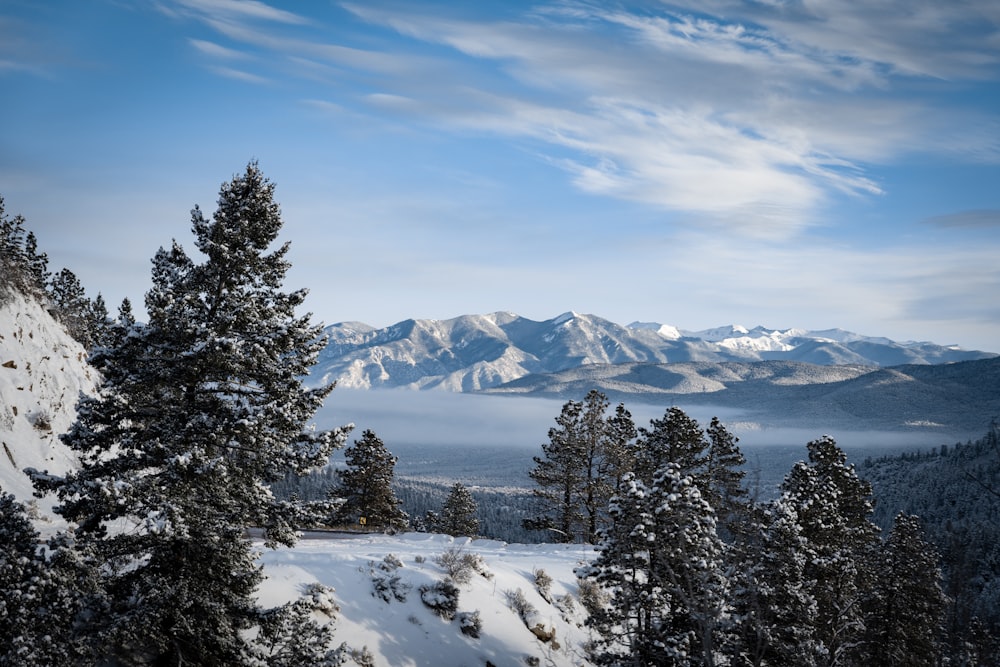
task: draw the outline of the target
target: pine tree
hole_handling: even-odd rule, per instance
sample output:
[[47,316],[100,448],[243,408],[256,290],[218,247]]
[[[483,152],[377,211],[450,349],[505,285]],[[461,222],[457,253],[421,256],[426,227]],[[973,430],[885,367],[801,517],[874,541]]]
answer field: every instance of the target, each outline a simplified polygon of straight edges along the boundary
[[34,233],[26,230],[26,222],[23,216],[17,215],[11,218],[5,214],[4,201],[0,195],[0,287],[13,287],[27,294],[41,294],[45,291],[47,275],[47,255],[37,253],[37,242]]
[[582,402],[570,401],[564,404],[560,416],[556,419],[558,427],[549,430],[549,442],[542,446],[544,457],[534,457],[535,467],[528,473],[539,487],[533,491],[541,507],[541,516],[525,522],[526,527],[552,531],[558,541],[572,541],[577,538],[592,543],[597,542],[599,530],[606,521],[606,507],[623,473],[631,467],[633,456],[631,443],[636,433],[630,414],[620,404],[612,417],[605,417],[609,402],[605,395],[592,389]]
[[96,592],[96,570],[74,547],[72,540],[67,534],[57,534],[43,546],[22,505],[10,495],[0,492],[0,665],[16,667],[48,667],[52,665],[86,664],[92,661],[86,645],[74,636],[73,629]]
[[469,489],[460,483],[455,483],[452,488],[439,514],[435,515],[430,530],[454,536],[466,536],[473,537],[478,534],[479,526],[476,503]]
[[866,658],[870,664],[921,666],[929,667],[940,664],[941,652],[940,641],[944,633],[945,617],[948,602],[941,588],[941,574],[936,550],[923,539],[919,517],[901,513],[896,516],[892,530],[880,550],[874,567],[875,583],[868,597],[866,637]]
[[321,329],[295,313],[306,291],[282,292],[280,287],[287,269],[287,243],[269,252],[282,224],[272,185],[252,162],[244,172],[221,186],[216,214],[208,221],[197,207],[192,211],[192,231],[204,261],[197,263],[176,243],[153,258],[152,289],[146,294],[147,325],[137,327],[101,355],[102,387],[97,396],[81,399],[77,421],[62,440],[81,456],[81,469],[62,478],[32,471],[36,489],[58,493],[58,513],[77,524],[76,538],[99,557],[100,584],[109,604],[94,608],[78,632],[91,640],[102,662],[132,664],[239,665],[252,653],[248,631],[262,616],[253,594],[262,576],[245,529],[249,526],[263,527],[266,546],[293,544],[304,511],[295,503],[274,501],[267,484],[326,463],[332,449],[342,444],[346,430],[315,431],[308,424],[332,387],[307,389],[302,382],[323,346]]
[[43,292],[49,280],[48,263],[48,257],[46,253],[38,253],[37,240],[34,233],[29,231],[25,240],[25,258],[30,275],[32,284],[34,291],[39,293]]
[[569,401],[563,405],[560,415],[556,419],[557,426],[549,430],[549,442],[542,444],[543,457],[533,456],[535,466],[528,474],[536,484],[533,494],[540,507],[540,516],[524,521],[526,528],[530,530],[546,530],[554,533],[554,540],[558,542],[572,542],[580,532],[584,517],[579,501],[579,490],[586,478],[585,455],[582,444],[576,434],[583,405],[577,401]]
[[748,494],[743,485],[745,473],[742,468],[747,461],[738,447],[738,438],[727,430],[717,417],[713,417],[706,433],[709,444],[706,457],[704,478],[705,482],[702,488],[703,495],[715,511],[720,524],[720,531],[727,539],[731,539],[736,526],[748,511]]
[[650,666],[655,665],[714,666],[725,639],[723,624],[726,613],[727,583],[722,567],[723,544],[716,534],[714,513],[689,475],[683,475],[676,464],[668,463],[655,473],[651,487],[629,472],[623,479],[622,493],[613,500],[609,509],[613,522],[600,542],[594,563],[579,572],[611,592],[610,605],[592,615],[588,622],[600,635],[594,657],[599,664]]
[[809,593],[816,599],[817,611],[814,628],[825,654],[821,663],[829,666],[850,664],[856,660],[863,643],[865,629],[862,598],[871,587],[873,574],[870,564],[878,541],[878,529],[869,519],[872,512],[871,485],[857,476],[853,467],[846,463],[846,455],[828,435],[808,443],[809,463],[800,462],[793,467],[781,486],[785,500],[795,512],[805,542],[806,564],[805,577],[811,582]]
[[638,454],[635,465],[636,473],[647,485],[651,483],[654,475],[667,463],[675,463],[683,475],[694,475],[697,481],[701,482],[705,472],[708,444],[698,423],[678,407],[668,408],[662,418],[651,420],[649,428],[639,428]]
[[367,528],[399,530],[408,526],[409,520],[392,488],[396,458],[386,448],[383,442],[370,430],[365,430],[361,438],[345,450],[347,468],[340,473],[340,486],[333,493],[344,500],[337,513],[337,523],[363,523]]
[[806,578],[806,552],[795,512],[782,498],[768,505],[754,508],[743,523],[729,552],[732,613],[734,635],[726,653],[730,655],[732,664],[759,667],[766,665],[794,665],[798,667],[812,667],[823,654],[814,636],[813,620],[817,612],[816,601],[809,592],[809,582]]
[[87,315],[88,336],[91,342],[91,347],[107,345],[111,342],[113,323],[109,316],[106,304],[101,293],[98,293],[94,300],[89,304]]
[[52,305],[52,313],[58,321],[62,323],[73,338],[89,349],[93,345],[92,332],[92,319],[91,304],[80,281],[71,270],[64,268],[52,277],[48,290]]

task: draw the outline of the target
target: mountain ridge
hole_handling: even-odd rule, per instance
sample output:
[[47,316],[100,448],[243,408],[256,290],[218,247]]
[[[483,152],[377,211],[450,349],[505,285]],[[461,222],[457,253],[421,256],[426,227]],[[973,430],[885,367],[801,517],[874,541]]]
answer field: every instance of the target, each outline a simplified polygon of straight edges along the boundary
[[638,363],[796,361],[823,366],[845,365],[879,367],[912,364],[936,364],[992,358],[997,354],[922,341],[897,342],[883,337],[866,336],[839,329],[820,330],[752,328],[734,324],[695,332],[656,322],[637,322],[624,326],[599,317],[569,311],[548,320],[535,321],[504,310],[483,315],[463,315],[446,320],[408,319],[380,329],[360,322],[336,323],[325,328],[329,340],[313,372],[318,382],[336,381],[342,386],[364,389],[398,387],[460,391],[484,391],[530,375],[556,373],[586,366]]

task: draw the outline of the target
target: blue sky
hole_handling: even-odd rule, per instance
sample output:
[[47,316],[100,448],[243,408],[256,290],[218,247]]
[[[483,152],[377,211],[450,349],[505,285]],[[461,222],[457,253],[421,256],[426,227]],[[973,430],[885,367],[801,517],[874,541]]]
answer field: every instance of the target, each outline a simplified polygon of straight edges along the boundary
[[838,326],[862,333],[1000,351],[1000,4],[992,0],[953,2],[906,0],[603,2],[236,2],[231,0],[87,1],[4,0],[0,6],[0,191],[9,214],[23,213],[55,268],[67,266],[114,307],[126,295],[138,304],[149,285],[149,257],[174,237],[191,249],[189,209],[214,210],[219,186],[254,158],[277,186],[293,263],[287,287],[310,287],[309,309],[325,323],[357,319],[381,327],[409,317],[438,319],[503,310],[542,320],[573,309],[620,322],[656,321],[694,330],[730,323],[820,329]]

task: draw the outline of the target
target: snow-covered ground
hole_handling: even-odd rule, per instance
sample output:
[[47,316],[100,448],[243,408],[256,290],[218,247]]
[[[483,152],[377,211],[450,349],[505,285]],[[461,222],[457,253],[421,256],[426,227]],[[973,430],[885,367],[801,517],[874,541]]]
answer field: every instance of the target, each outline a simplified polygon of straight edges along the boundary
[[87,352],[51,316],[37,300],[17,294],[5,294],[0,301],[0,450],[0,488],[24,503],[37,503],[40,519],[51,518],[52,495],[36,501],[32,496],[32,485],[23,468],[31,467],[61,475],[78,465],[76,457],[59,439],[59,435],[67,431],[75,419],[75,408],[81,394],[96,392],[99,375],[87,362]]
[[[394,535],[335,535],[320,539],[305,537],[293,549],[263,550],[261,558],[267,578],[258,592],[263,606],[274,606],[297,598],[305,586],[317,582],[334,588],[340,611],[334,623],[337,645],[344,642],[357,651],[367,647],[377,666],[495,667],[521,667],[532,664],[560,666],[588,665],[584,648],[591,635],[583,623],[587,614],[579,600],[574,568],[595,555],[591,547],[580,545],[523,545],[422,533]],[[478,639],[461,633],[460,619],[444,620],[422,602],[420,588],[449,578],[437,560],[448,551],[482,557],[482,571],[473,573],[470,582],[459,584],[458,612],[478,612],[482,630]],[[536,590],[535,573],[541,569],[552,578],[549,602]],[[524,623],[511,605],[519,590],[534,611]],[[528,629],[540,624],[545,631],[556,631],[550,641],[541,641]],[[376,580],[386,581],[388,602],[376,594]],[[401,601],[387,585],[395,576]]]

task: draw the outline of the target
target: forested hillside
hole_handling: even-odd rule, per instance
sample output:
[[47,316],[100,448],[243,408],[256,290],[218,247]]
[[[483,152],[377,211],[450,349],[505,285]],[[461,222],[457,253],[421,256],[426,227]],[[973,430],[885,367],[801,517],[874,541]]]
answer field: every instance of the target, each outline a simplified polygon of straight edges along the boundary
[[899,456],[865,460],[858,472],[872,482],[876,499],[874,519],[885,531],[890,527],[894,516],[899,512],[920,516],[927,538],[940,552],[945,592],[952,600],[948,621],[951,632],[983,647],[987,655],[1000,655],[1000,501],[1000,428],[995,424],[988,434],[977,440]]

